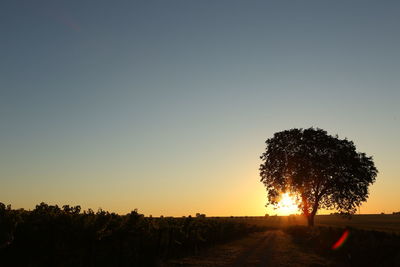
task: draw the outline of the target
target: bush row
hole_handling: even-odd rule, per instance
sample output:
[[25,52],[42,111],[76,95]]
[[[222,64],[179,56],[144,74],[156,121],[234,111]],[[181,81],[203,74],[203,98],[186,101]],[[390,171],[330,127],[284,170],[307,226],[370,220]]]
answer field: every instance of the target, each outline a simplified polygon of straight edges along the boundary
[[49,205],[42,203],[32,211],[20,210],[14,210],[10,207],[0,203],[0,258],[4,266],[154,266],[166,259],[195,253],[200,249],[225,241],[243,236],[251,232],[261,230],[261,228],[253,225],[249,225],[231,218],[205,218],[205,216],[180,218],[157,218],[145,217],[135,210],[126,215],[120,215],[102,210],[95,212],[90,209],[82,212],[79,206],[71,207],[66,205],[61,208],[56,205]]

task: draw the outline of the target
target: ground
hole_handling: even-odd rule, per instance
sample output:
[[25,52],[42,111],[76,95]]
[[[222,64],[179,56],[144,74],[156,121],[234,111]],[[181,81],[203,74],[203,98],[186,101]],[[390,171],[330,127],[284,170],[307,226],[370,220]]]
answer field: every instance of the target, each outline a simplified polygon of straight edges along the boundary
[[312,253],[299,248],[292,240],[290,236],[281,230],[271,230],[252,234],[248,237],[211,248],[195,256],[188,257],[177,260],[170,260],[164,267],[180,267],[184,266],[197,267],[250,267],[273,266],[327,266],[332,265],[325,259]]

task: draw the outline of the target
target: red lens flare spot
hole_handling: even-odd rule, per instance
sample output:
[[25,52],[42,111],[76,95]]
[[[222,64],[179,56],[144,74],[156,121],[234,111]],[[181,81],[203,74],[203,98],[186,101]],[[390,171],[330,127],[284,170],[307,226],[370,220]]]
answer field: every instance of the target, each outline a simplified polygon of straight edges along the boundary
[[349,235],[349,230],[345,230],[341,237],[338,240],[338,241],[333,244],[332,249],[333,250],[335,250],[339,248],[344,244],[347,239]]

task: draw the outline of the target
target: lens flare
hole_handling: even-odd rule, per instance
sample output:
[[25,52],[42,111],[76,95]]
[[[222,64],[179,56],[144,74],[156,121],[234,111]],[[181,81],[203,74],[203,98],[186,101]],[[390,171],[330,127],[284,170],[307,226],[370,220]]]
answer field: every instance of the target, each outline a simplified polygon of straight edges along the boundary
[[340,248],[345,242],[348,238],[349,234],[349,230],[345,230],[344,232],[337,242],[334,243],[332,247],[332,250],[336,250]]

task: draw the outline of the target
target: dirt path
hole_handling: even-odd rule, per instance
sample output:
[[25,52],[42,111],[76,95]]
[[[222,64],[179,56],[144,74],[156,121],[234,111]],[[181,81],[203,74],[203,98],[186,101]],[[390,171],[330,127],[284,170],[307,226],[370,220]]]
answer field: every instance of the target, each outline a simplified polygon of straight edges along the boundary
[[171,261],[165,266],[172,267],[180,267],[184,266],[197,267],[254,267],[277,266],[330,266],[328,262],[319,256],[302,251],[293,243],[290,236],[280,230],[272,230],[261,233],[255,233],[245,238],[212,248],[196,256],[189,257],[178,260]]

